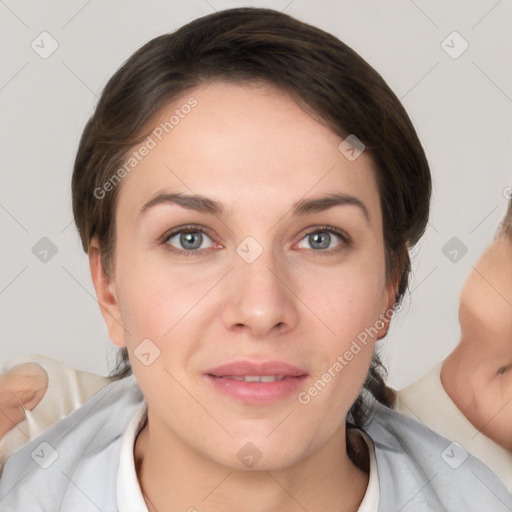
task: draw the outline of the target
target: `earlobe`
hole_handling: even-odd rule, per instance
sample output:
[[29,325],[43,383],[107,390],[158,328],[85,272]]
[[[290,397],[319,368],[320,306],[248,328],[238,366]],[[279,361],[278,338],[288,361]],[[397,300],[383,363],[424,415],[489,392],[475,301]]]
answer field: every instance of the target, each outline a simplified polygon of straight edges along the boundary
[[126,347],[125,332],[121,311],[116,292],[115,283],[114,279],[106,276],[104,270],[101,259],[101,250],[97,239],[93,239],[89,247],[88,254],[92,281],[96,292],[97,299],[102,315],[107,327],[111,341],[117,346],[122,347]]

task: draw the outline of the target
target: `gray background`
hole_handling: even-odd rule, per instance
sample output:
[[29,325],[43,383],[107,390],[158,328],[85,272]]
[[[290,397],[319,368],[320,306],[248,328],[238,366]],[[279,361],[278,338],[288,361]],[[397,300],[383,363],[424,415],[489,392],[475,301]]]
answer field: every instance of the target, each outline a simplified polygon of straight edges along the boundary
[[[272,7],[331,32],[348,44],[379,71],[402,101],[419,133],[432,169],[434,184],[431,222],[424,238],[413,254],[413,278],[405,306],[383,342],[390,384],[399,388],[415,380],[451,351],[459,338],[457,314],[459,293],[465,278],[488,243],[506,209],[506,187],[512,185],[511,146],[512,71],[511,38],[512,0],[449,1],[391,0],[238,2],[218,0],[129,2],[118,0],[17,1],[0,0],[1,45],[0,88],[1,126],[0,179],[0,364],[24,353],[39,352],[83,370],[107,374],[114,358],[114,347],[110,342],[95,298],[86,257],[72,221],[70,186],[72,166],[80,134],[109,76],[144,42],[214,10],[239,6]],[[38,36],[46,30],[58,44],[57,50],[45,60],[31,47],[33,41],[48,50],[51,42]],[[43,236],[51,240],[58,251],[44,262],[34,255]],[[442,249],[454,236],[456,245],[468,247],[452,262]],[[444,50],[459,52],[464,41],[453,36],[442,42],[456,30],[470,47],[455,59]]]

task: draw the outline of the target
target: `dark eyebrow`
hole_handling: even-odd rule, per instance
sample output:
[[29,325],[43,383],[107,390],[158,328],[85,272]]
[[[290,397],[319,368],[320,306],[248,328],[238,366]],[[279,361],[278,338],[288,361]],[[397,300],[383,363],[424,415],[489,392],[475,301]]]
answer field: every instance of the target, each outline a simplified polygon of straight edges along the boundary
[[[215,215],[220,217],[225,215],[226,210],[221,203],[201,195],[187,195],[179,193],[160,193],[144,204],[141,209],[140,214],[157,205],[164,204],[176,204],[182,207],[204,213]],[[346,205],[353,205],[359,207],[368,222],[370,219],[369,213],[364,203],[356,197],[340,193],[336,193],[316,198],[303,199],[295,203],[292,208],[292,215],[299,216],[325,211],[335,206]]]
[[331,194],[317,198],[307,199],[303,199],[294,204],[292,211],[292,215],[306,215],[327,210],[335,206],[346,205],[353,205],[358,207],[362,212],[369,223],[370,219],[368,210],[364,203],[356,197],[338,193]]
[[216,201],[200,195],[187,195],[179,193],[158,193],[158,194],[142,206],[139,216],[149,209],[157,205],[164,204],[176,204],[182,207],[200,212],[212,214],[218,216],[223,216],[225,212],[223,205]]

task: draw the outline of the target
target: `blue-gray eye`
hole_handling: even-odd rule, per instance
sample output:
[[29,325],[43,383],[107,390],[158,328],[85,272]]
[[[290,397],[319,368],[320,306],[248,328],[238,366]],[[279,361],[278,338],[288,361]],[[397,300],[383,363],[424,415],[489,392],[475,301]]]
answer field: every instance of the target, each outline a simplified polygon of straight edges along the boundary
[[346,239],[340,234],[330,229],[318,229],[305,235],[305,237],[301,240],[305,240],[309,243],[310,247],[298,247],[307,249],[311,248],[314,250],[321,250],[332,249],[336,245],[332,246],[331,243],[336,241],[336,237],[340,242],[346,242]]
[[[196,251],[199,249],[209,248],[203,246],[203,242],[205,242],[205,237],[209,239],[208,235],[204,231],[196,229],[194,230],[185,230],[181,230],[173,233],[166,239],[166,243],[172,246],[178,250],[187,251]],[[172,244],[177,242],[178,246]]]

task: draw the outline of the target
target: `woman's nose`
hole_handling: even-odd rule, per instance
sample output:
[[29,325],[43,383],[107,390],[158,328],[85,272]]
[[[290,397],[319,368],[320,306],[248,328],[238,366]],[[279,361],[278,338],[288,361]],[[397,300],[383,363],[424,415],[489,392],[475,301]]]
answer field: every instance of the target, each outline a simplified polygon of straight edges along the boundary
[[234,259],[234,266],[226,279],[227,297],[222,315],[226,328],[231,329],[235,328],[240,329],[245,327],[253,338],[263,338],[275,330],[280,332],[294,327],[298,321],[297,299],[292,290],[294,285],[290,281],[289,271],[277,259],[271,250],[264,250],[262,246],[253,239],[241,244],[237,247],[238,258]]

